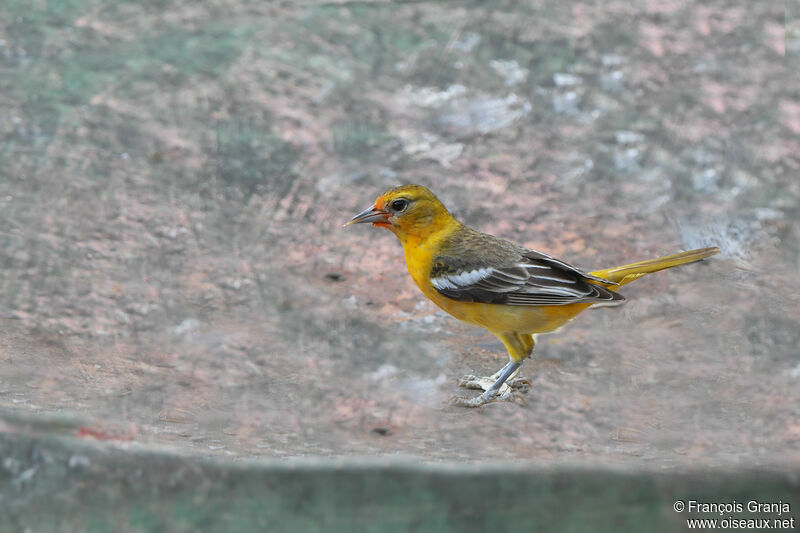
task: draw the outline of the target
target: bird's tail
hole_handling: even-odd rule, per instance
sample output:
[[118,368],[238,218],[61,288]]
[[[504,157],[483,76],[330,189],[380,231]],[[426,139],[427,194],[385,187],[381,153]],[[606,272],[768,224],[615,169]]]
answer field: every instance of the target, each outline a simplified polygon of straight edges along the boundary
[[719,247],[708,247],[665,256],[658,258],[591,272],[592,275],[601,278],[617,283],[617,285],[605,285],[609,289],[614,290],[618,287],[633,281],[644,275],[677,266],[702,260],[719,252]]

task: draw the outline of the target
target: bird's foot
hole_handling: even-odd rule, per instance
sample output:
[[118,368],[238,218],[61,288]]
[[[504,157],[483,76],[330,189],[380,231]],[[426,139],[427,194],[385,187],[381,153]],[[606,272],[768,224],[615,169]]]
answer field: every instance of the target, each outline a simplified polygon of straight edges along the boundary
[[456,397],[452,401],[457,405],[467,407],[479,407],[488,403],[494,402],[507,401],[522,404],[526,403],[523,394],[528,391],[531,385],[530,380],[523,378],[517,378],[509,380],[502,384],[500,388],[495,390],[490,389],[496,381],[498,376],[480,377],[469,375],[459,379],[458,386],[470,389],[483,390],[483,394],[472,398]]
[[[459,387],[463,387],[469,389],[488,391],[497,379],[497,375],[493,376],[480,376],[468,375],[461,378],[457,383]],[[531,387],[531,381],[526,378],[514,378],[506,381],[501,387],[499,391],[500,395],[506,393],[511,389],[524,393]]]
[[515,378],[507,382],[509,386],[513,389],[522,393],[527,393],[531,387],[532,383],[529,379],[525,378]]
[[[486,404],[496,402],[513,402],[521,405],[525,405],[525,399],[522,392],[513,389],[504,384],[500,390],[487,390],[482,394],[472,398],[458,397],[454,397],[452,401],[456,405],[464,407],[480,407]],[[503,392],[503,388],[508,389]]]

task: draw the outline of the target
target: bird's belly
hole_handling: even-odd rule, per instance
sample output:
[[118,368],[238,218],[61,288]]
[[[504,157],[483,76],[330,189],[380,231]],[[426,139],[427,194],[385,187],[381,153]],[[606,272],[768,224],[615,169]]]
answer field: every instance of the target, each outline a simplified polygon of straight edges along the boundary
[[587,303],[558,306],[518,306],[454,301],[437,293],[429,296],[438,306],[459,320],[483,327],[493,332],[511,332],[535,334],[553,331],[559,328],[591,305]]

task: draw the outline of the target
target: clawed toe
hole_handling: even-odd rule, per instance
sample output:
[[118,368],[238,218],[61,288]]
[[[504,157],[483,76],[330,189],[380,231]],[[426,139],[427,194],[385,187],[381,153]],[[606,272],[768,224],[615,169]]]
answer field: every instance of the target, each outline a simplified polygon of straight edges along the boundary
[[452,403],[459,406],[472,408],[481,407],[489,403],[500,402],[512,402],[521,405],[525,405],[526,401],[524,396],[521,392],[507,388],[504,392],[489,394],[488,391],[480,395],[470,398],[456,396],[452,398]]
[[457,383],[459,387],[470,389],[487,391],[494,384],[494,380],[490,377],[480,377],[472,375],[468,375],[461,378]]
[[524,405],[525,401],[523,395],[531,388],[531,381],[524,378],[517,378],[520,362],[510,361],[506,366],[494,375],[480,377],[472,375],[467,375],[461,378],[457,383],[459,387],[485,391],[481,394],[473,398],[459,397],[454,397],[452,403],[465,407],[479,407],[491,402],[502,401],[508,401]]
[[[466,375],[459,379],[457,385],[464,388],[485,391],[489,390],[496,380],[495,376],[486,376],[480,377],[472,375]],[[530,380],[526,378],[518,378],[509,380],[503,385],[509,387],[512,389],[516,389],[522,392],[526,391],[530,388],[532,384]]]
[[519,405],[526,405],[526,399],[524,395],[527,389],[521,389],[517,390],[515,389],[499,395],[491,401],[502,401],[515,403]]
[[532,387],[532,383],[529,379],[525,378],[518,378],[507,381],[506,384],[513,389],[518,390],[521,392],[526,392]]
[[478,379],[478,377],[473,375],[466,375],[459,379],[457,385],[461,387],[465,387],[469,388],[469,385]]
[[482,394],[471,398],[457,396],[452,399],[452,403],[459,406],[464,407],[472,407],[470,408],[480,407],[495,400],[495,399],[501,395],[494,395],[490,396],[485,393]]

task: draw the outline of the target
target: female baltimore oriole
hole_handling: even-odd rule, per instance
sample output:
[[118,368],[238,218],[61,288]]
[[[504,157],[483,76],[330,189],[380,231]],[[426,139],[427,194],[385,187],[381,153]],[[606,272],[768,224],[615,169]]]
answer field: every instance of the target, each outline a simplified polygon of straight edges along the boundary
[[402,244],[409,273],[420,290],[438,306],[457,319],[483,327],[497,336],[507,349],[511,361],[491,377],[464,376],[458,386],[484,390],[482,394],[471,399],[457,398],[458,405],[476,407],[494,401],[515,399],[512,387],[530,384],[527,380],[508,380],[517,374],[522,361],[532,353],[535,334],[554,331],[592,305],[619,305],[626,300],[616,289],[646,274],[700,260],[719,252],[717,247],[699,249],[617,267],[587,273],[550,256],[466,227],[454,218],[432,192],[420,185],[405,185],[390,190],[379,196],[373,205],[357,215],[346,224],[367,223],[387,228],[395,234]]

